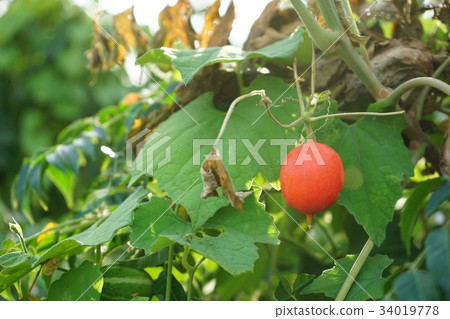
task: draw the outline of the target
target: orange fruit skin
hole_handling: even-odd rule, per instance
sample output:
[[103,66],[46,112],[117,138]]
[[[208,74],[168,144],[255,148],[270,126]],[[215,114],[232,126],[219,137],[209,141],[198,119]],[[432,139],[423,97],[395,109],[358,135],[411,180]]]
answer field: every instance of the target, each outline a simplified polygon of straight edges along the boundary
[[326,145],[312,141],[310,141],[305,144],[299,146],[292,150],[286,157],[282,164],[280,171],[281,192],[285,200],[291,207],[300,212],[309,215],[317,214],[325,210],[334,204],[337,200],[344,183],[344,171],[342,162],[338,154],[330,147]]

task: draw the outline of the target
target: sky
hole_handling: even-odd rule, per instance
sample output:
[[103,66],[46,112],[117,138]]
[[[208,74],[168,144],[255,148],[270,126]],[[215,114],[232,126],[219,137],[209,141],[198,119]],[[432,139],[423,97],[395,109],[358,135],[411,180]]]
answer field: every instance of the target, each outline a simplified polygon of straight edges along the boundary
[[[119,1],[105,0],[98,0],[98,4],[94,4],[93,0],[73,0],[71,1],[86,10],[91,17],[101,10],[105,10],[110,13],[115,14],[122,12],[134,5],[134,14],[139,25],[148,25],[152,32],[158,31],[158,14],[168,5],[174,6],[178,0],[123,0]],[[267,4],[271,0],[234,0],[236,18],[233,24],[233,29],[230,36],[230,43],[237,46],[242,46],[246,39],[253,23],[259,16]],[[215,0],[190,0],[194,9],[200,10],[205,8],[212,4]],[[202,29],[203,19],[193,16],[192,22],[194,29]],[[222,0],[219,12],[223,16],[231,0]]]

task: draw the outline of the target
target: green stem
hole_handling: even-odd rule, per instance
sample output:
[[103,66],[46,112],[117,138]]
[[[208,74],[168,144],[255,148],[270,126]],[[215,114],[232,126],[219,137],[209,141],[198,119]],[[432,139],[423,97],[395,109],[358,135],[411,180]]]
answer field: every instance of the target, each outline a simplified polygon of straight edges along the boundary
[[[67,221],[67,222],[59,224],[55,226],[41,231],[32,235],[24,239],[25,242],[29,242],[50,231],[59,232],[63,234],[69,233],[77,229],[84,227],[89,227],[94,223],[100,218],[88,218],[90,219],[85,219],[81,222],[79,219]],[[69,227],[67,226],[71,226],[74,225],[73,227]]]
[[400,115],[405,113],[405,111],[398,111],[394,112],[383,113],[373,112],[354,112],[344,113],[328,114],[311,118],[310,121],[312,122],[322,120],[327,118],[336,117],[344,117],[365,116],[385,116]]
[[23,238],[23,237],[18,234],[17,234],[19,238],[23,251],[27,254],[28,254],[28,250],[25,242]]
[[238,103],[250,97],[258,95],[262,97],[262,98],[266,98],[266,95],[264,90],[254,90],[247,94],[242,95],[236,98],[231,104],[227,112],[218,135],[214,143],[213,148],[215,149],[224,132],[234,109]]
[[334,1],[326,0],[316,0],[316,2],[319,7],[323,17],[326,23],[326,26],[336,32],[341,33],[345,32],[345,31],[335,4],[334,5]]
[[171,291],[172,273],[172,269],[174,250],[174,244],[171,244],[169,247],[168,262],[167,271],[166,284],[166,288],[165,301],[170,301],[171,295]]
[[324,29],[316,20],[314,16],[309,9],[305,5],[302,0],[290,0],[293,6],[299,16],[306,27],[311,37],[315,43],[318,48],[323,51],[327,51],[338,41],[339,35],[337,32],[332,31],[328,29]]
[[[431,87],[428,86],[424,87],[420,95],[418,102],[416,111],[415,120],[418,121],[422,118],[423,111],[423,107],[427,96],[429,94],[430,88]],[[431,77],[436,78],[450,65],[450,55],[436,70]]]
[[189,301],[191,300],[192,290],[192,286],[195,273],[198,268],[203,262],[206,258],[207,257],[202,256],[202,257],[198,263],[193,267],[191,269],[189,272],[188,289],[187,301]]
[[408,91],[414,88],[421,86],[427,86],[432,87],[441,91],[450,96],[450,85],[444,82],[434,78],[430,77],[418,77],[405,82],[396,88],[388,97],[381,101],[377,103],[377,107],[383,108],[395,105],[402,95]]
[[243,95],[245,92],[245,88],[243,78],[243,74],[241,66],[241,62],[236,62],[236,74],[239,87],[240,93],[240,95]]
[[352,267],[349,272],[348,275],[343,284],[334,301],[344,301],[350,289],[357,277],[360,271],[368,257],[374,245],[373,241],[369,238],[360,253]]
[[344,30],[334,3],[330,3],[330,0],[316,0],[319,6],[327,26],[333,30],[332,32],[325,29],[317,22],[312,14],[301,0],[290,0],[308,30],[312,39],[321,50],[326,52],[335,44],[339,41],[337,48],[338,53],[354,73],[355,73],[368,89],[372,96],[378,101],[384,98],[385,90],[384,86],[381,84],[371,68],[367,63],[364,57],[355,50],[350,40]]
[[96,248],[96,263],[98,267],[101,267],[102,261],[101,245],[97,245]]

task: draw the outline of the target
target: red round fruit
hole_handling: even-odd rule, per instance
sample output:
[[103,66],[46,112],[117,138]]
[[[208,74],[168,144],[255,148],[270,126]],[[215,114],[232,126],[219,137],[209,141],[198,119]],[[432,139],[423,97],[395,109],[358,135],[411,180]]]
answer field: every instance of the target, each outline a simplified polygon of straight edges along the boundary
[[333,149],[326,145],[312,141],[310,141],[305,144],[298,146],[289,153],[282,164],[280,172],[281,191],[284,198],[291,207],[304,214],[311,215],[324,211],[336,202],[343,186],[344,176],[343,164],[339,156]]

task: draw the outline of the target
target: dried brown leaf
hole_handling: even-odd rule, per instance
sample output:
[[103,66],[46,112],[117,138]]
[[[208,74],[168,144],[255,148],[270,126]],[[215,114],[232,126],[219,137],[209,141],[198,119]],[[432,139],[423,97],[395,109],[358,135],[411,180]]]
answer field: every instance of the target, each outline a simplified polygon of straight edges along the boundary
[[142,32],[141,28],[137,24],[133,12],[134,6],[125,11],[114,16],[113,19],[113,23],[114,29],[120,44],[127,48],[131,48],[137,51],[138,56],[146,52],[148,48],[146,48],[148,40],[146,34]]
[[160,29],[153,40],[152,47],[159,47],[164,46],[169,47],[173,47],[175,42],[179,41],[188,48],[193,49],[196,38],[196,34],[191,25],[190,20],[192,9],[188,0],[179,0],[175,6],[167,6],[159,15],[159,21]]
[[224,16],[220,18],[219,12],[220,0],[216,0],[208,9],[205,15],[205,23],[202,31],[199,37],[200,47],[204,48],[207,47],[223,46],[228,44],[228,39],[231,32],[233,22],[235,17],[234,5],[232,0]]
[[233,207],[241,211],[244,200],[249,194],[249,192],[235,192],[233,183],[225,167],[219,154],[218,155],[214,148],[203,162],[200,170],[204,186],[201,195],[203,199],[214,196],[218,196],[217,189],[218,187],[222,187],[222,191],[225,197],[227,197]]

